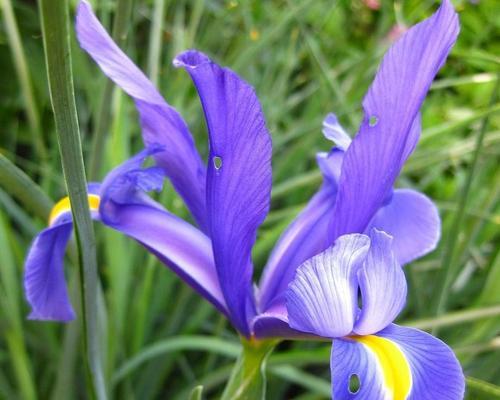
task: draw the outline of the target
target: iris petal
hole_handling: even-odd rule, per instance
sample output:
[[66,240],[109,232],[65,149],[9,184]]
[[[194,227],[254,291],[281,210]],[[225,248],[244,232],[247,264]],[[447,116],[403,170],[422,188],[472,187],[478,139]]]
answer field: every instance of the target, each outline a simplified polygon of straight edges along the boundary
[[370,226],[386,232],[394,238],[393,243],[393,249],[400,263],[405,264],[435,249],[440,237],[441,224],[437,208],[431,200],[421,193],[407,189],[398,189],[394,191],[391,201],[377,212],[370,223]]
[[367,236],[359,234],[350,234],[338,238],[334,246],[307,261],[298,268],[294,280],[290,283],[286,296],[289,323],[292,328],[305,332],[329,338],[341,337],[351,333],[354,325],[357,312],[357,272],[361,267],[369,249],[370,241]]
[[273,250],[265,267],[260,283],[259,308],[265,312],[276,302],[284,303],[284,293],[295,275],[297,267],[310,258],[320,253],[333,243],[328,241],[329,221],[332,215],[337,187],[337,183],[342,163],[343,151],[334,150],[328,154],[320,153],[317,159],[323,173],[323,184],[321,188],[309,202],[305,209],[298,215],[281,236]]
[[195,147],[193,139],[185,122],[175,109],[166,102],[153,85],[147,78],[122,51],[114,42],[95,16],[89,3],[85,1],[80,1],[77,11],[76,24],[77,37],[82,48],[87,51],[104,73],[133,98],[140,116],[144,143],[148,146],[159,144],[164,145],[164,151],[155,155],[157,164],[164,169],[166,174],[172,182],[173,186],[183,199],[199,225],[205,229],[205,184],[206,170],[200,156]]
[[209,301],[220,311],[227,315],[226,304],[219,285],[215,269],[211,243],[208,237],[195,227],[165,210],[162,206],[147,196],[143,191],[158,190],[162,188],[163,174],[155,167],[143,168],[142,165],[146,158],[163,151],[161,147],[153,147],[140,153],[116,168],[108,175],[102,184],[101,202],[100,211],[102,221],[110,227],[138,241]]
[[72,226],[71,216],[67,215],[64,219],[60,218],[58,223],[40,232],[32,243],[25,262],[24,285],[26,297],[32,309],[29,318],[39,320],[52,320],[65,322],[73,320],[75,316],[67,291],[64,273],[63,263],[66,246],[72,233]]
[[376,335],[388,339],[399,346],[409,363],[412,376],[412,390],[407,400],[459,400],[464,398],[465,379],[460,365],[453,352],[445,343],[429,334],[413,328],[403,327],[393,324]]
[[370,248],[363,266],[358,272],[358,278],[362,301],[362,307],[354,328],[355,333],[361,335],[367,335],[375,333],[386,327],[393,321],[405,306],[407,290],[405,275],[392,250],[392,238],[383,232],[373,230],[370,234],[371,241]]
[[212,62],[205,54],[192,50],[180,54],[174,61],[174,65],[185,68],[192,78],[200,97],[208,127],[210,148],[207,179],[207,202],[208,222],[219,279],[233,323],[239,331],[246,335],[249,334],[248,321],[253,317],[252,274],[251,250],[256,238],[257,229],[264,219],[269,209],[272,177],[271,172],[271,139],[266,127],[260,104],[252,87],[227,68],[223,68]]
[[335,208],[331,221],[332,227],[330,232],[332,239],[346,233],[363,232],[376,212],[381,207],[388,196],[403,164],[414,146],[416,139],[418,112],[435,75],[443,64],[458,34],[458,17],[449,1],[444,0],[438,11],[431,17],[413,27],[389,49],[383,60],[376,77],[363,102],[364,118],[358,133],[347,150],[344,159]]

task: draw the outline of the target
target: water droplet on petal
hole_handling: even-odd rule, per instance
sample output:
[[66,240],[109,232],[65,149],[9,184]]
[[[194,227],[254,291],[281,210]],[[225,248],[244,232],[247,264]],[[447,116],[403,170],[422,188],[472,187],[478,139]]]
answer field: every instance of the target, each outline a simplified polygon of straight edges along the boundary
[[374,115],[373,115],[369,117],[369,126],[372,127],[376,126],[378,122],[378,117]]
[[222,167],[222,158],[218,156],[214,156],[213,159],[213,163],[214,167],[216,170],[220,170]]

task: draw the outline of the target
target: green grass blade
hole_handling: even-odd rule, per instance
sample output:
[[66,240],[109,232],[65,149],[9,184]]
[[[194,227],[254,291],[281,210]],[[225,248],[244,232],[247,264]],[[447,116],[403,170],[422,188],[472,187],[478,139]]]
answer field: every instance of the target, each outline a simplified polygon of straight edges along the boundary
[[77,243],[79,253],[82,300],[82,312],[84,332],[84,345],[87,355],[88,370],[91,396],[102,400],[107,397],[103,376],[97,324],[97,305],[98,281],[94,234],[88,206],[86,182],[75,101],[71,63],[68,2],[59,0],[40,0],[42,29],[51,102],[54,114],[59,147],[64,175],[72,207],[72,211]]
[[47,219],[53,206],[53,202],[48,197],[34,181],[6,157],[0,153],[0,184],[8,194],[14,197],[27,209],[40,218]]
[[[453,264],[454,252],[464,215],[471,185],[477,168],[479,157],[481,153],[484,138],[487,128],[489,120],[489,115],[484,118],[477,137],[475,149],[473,156],[464,185],[460,194],[458,205],[458,211],[455,215],[451,228],[449,232],[442,257],[441,274],[438,287],[437,286],[438,300],[435,309],[436,315],[441,315],[446,309],[446,304],[451,283],[456,271],[455,265]],[[500,86],[500,74],[497,74],[497,80],[489,103],[490,107],[496,103]],[[436,334],[436,328],[433,333]]]
[[25,104],[26,112],[35,146],[34,146],[41,160],[47,160],[47,150],[42,136],[42,132],[40,124],[39,112],[36,104],[31,77],[29,71],[26,56],[12,5],[11,0],[0,0],[0,4],[2,12],[9,44],[12,54],[14,63]]

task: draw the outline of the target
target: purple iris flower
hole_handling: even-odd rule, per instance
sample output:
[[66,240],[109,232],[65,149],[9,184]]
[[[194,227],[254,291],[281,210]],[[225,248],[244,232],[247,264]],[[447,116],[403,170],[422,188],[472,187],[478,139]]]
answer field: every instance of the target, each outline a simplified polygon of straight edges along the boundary
[[[432,374],[438,363],[449,366],[450,382],[463,381],[459,366],[451,351],[442,343],[424,333],[390,325],[404,303],[405,284],[400,266],[434,249],[439,238],[440,223],[436,208],[428,198],[412,190],[394,190],[393,186],[405,161],[414,149],[420,133],[419,109],[435,75],[443,64],[458,34],[458,18],[449,1],[444,0],[436,14],[412,28],[389,49],[363,102],[364,117],[357,135],[351,140],[331,114],[324,121],[324,134],[338,145],[329,152],[318,154],[318,162],[324,177],[323,185],[279,239],[264,270],[258,289],[254,289],[251,253],[257,230],[269,211],[271,188],[271,139],[266,127],[260,104],[252,87],[230,70],[219,66],[202,53],[191,49],[177,56],[174,65],[185,69],[193,80],[201,101],[209,134],[209,153],[206,165],[197,151],[187,125],[177,111],[167,103],[147,78],[117,46],[99,22],[86,1],[81,1],[77,9],[76,29],[79,42],[105,74],[133,98],[139,114],[146,149],[109,173],[102,183],[89,185],[89,206],[95,219],[139,242],[223,313],[243,336],[256,338],[277,337],[286,338],[318,336],[328,339],[346,337],[335,342],[333,352],[344,352],[360,365],[348,364],[337,374],[332,363],[333,383],[347,378],[340,374],[351,369],[365,380],[364,370],[380,385],[380,373],[368,365],[369,357],[352,335],[384,337],[401,351],[389,353],[403,358],[411,370],[411,397],[426,385],[428,393],[440,393]],[[26,259],[25,288],[33,319],[68,321],[74,318],[64,279],[63,254],[72,229],[69,201],[65,199],[56,205],[49,226],[37,236]],[[161,189],[164,178],[169,179],[191,213],[197,227],[177,217],[147,196],[146,192]],[[353,303],[358,287],[363,291],[370,279],[386,283],[382,290],[393,292],[397,302],[389,307],[378,294],[368,293],[361,311]],[[315,293],[302,292],[301,283],[319,284]],[[156,167],[142,168],[143,160],[150,156],[156,160]],[[420,352],[436,352],[436,358],[422,359]],[[371,265],[373,270],[362,274]],[[445,372],[435,376],[448,377]]]
[[[286,293],[289,324],[294,329],[333,340],[331,358],[332,399],[378,399],[453,400],[462,399],[464,394],[464,377],[459,364],[450,348],[438,339],[417,329],[402,327],[392,323],[405,304],[407,289],[404,273],[392,249],[392,237],[373,228],[369,234],[348,234],[339,237],[333,246],[313,257],[300,266]],[[353,375],[358,377],[359,387],[354,390],[349,386]],[[358,307],[358,291],[362,306]]]

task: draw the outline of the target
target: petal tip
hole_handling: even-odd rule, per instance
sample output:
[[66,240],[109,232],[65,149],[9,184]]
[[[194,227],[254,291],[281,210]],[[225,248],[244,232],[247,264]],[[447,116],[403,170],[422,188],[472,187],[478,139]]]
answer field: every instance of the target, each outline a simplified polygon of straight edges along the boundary
[[203,53],[199,51],[194,49],[190,49],[183,52],[179,54],[174,58],[173,63],[174,67],[179,68],[179,67],[193,69],[197,68],[201,65],[208,64],[212,62],[208,56]]

